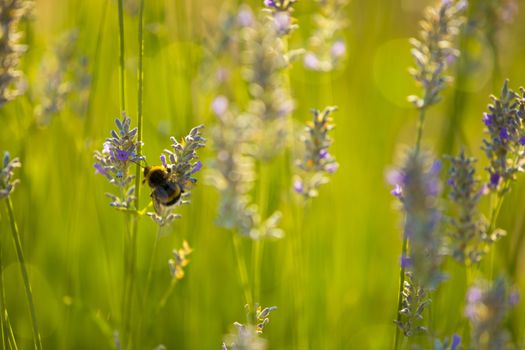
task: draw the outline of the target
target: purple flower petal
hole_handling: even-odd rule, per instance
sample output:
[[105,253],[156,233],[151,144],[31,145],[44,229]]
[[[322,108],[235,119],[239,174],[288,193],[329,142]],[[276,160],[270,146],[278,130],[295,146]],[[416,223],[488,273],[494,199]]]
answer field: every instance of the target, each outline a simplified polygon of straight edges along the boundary
[[126,162],[129,158],[129,153],[123,150],[117,149],[116,156],[117,159],[123,162]]
[[483,121],[486,126],[488,126],[492,125],[492,115],[487,113],[484,113],[483,116]]
[[452,342],[450,350],[456,350],[460,344],[461,342],[461,337],[459,335],[455,334],[454,333],[452,340]]
[[304,185],[302,181],[303,180],[298,179],[294,181],[294,191],[297,193],[302,194],[304,190]]

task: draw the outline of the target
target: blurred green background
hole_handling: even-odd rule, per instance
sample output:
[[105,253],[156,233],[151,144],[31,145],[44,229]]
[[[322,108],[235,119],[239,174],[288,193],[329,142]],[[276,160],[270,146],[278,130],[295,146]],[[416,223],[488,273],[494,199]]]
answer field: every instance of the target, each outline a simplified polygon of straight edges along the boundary
[[[287,235],[281,240],[264,243],[260,304],[278,306],[264,332],[271,349],[298,349],[300,343],[312,349],[387,349],[392,345],[398,284],[402,216],[396,208],[384,176],[403,148],[415,143],[416,112],[405,96],[420,92],[406,70],[412,63],[408,38],[416,35],[426,0],[353,0],[346,9],[349,23],[346,33],[348,58],[341,69],[331,73],[309,72],[297,61],[290,71],[292,93],[298,107],[293,117],[300,122],[310,119],[309,109],[337,104],[334,154],[341,167],[304,213],[304,223],[296,223],[297,207],[290,192],[291,181],[270,175],[266,185],[271,201],[267,210],[280,208],[284,215],[281,226]],[[22,180],[12,197],[30,274],[45,349],[113,349],[113,332],[118,326],[122,277],[124,215],[110,208],[104,193],[114,189],[102,176],[94,175],[93,150],[100,149],[119,115],[117,3],[110,0],[38,0],[31,20],[22,24],[29,49],[21,64],[29,83],[28,92],[0,109],[0,148],[20,157],[23,165],[16,175]],[[217,349],[234,321],[244,322],[244,302],[230,233],[214,225],[218,199],[217,190],[200,181],[193,191],[192,204],[181,209],[183,218],[174,223],[161,239],[154,263],[152,299],[159,299],[171,282],[167,261],[185,238],[194,250],[184,279],[177,284],[174,293],[147,330],[146,349],[163,343],[169,349]],[[145,16],[144,100],[144,153],[151,164],[169,144],[169,136],[183,137],[196,124],[212,125],[214,118],[210,110],[211,97],[198,86],[199,66],[205,52],[204,41],[212,36],[223,1],[146,1]],[[447,88],[442,103],[430,110],[424,132],[424,146],[439,155],[464,148],[474,156],[481,156],[482,118],[492,92],[498,94],[504,78],[509,77],[514,90],[525,83],[525,45],[525,12],[518,11],[513,21],[501,27],[492,44],[481,27],[470,41],[463,43],[477,63],[469,66],[459,85]],[[92,80],[87,108],[78,111],[70,101],[44,125],[36,123],[34,110],[41,100],[40,89],[47,83],[41,72],[47,63],[43,61],[64,34],[73,29],[78,29],[73,62],[85,55]],[[510,234],[496,245],[496,270],[505,272],[524,291],[522,246],[516,245],[516,237],[524,228],[525,188],[521,178],[505,201],[499,223]],[[8,308],[20,349],[32,348],[30,321],[4,208],[0,212],[0,227]],[[466,287],[454,262],[447,262],[451,280],[441,286],[434,300],[434,333],[445,337],[466,331],[462,316]],[[136,126],[138,1],[127,0],[125,6],[126,67],[128,112]],[[157,227],[148,217],[140,220],[138,254],[138,289],[141,293]],[[301,26],[292,36],[290,47],[301,47],[310,34],[315,3],[300,0],[294,14]],[[523,335],[525,312],[523,302],[512,315],[512,328]],[[302,243],[302,265],[292,253],[292,243],[298,236]],[[304,277],[304,284],[297,294],[297,271]],[[520,256],[516,269],[509,265],[512,254]],[[205,165],[212,155],[209,148],[201,155]],[[243,241],[246,257],[250,255],[250,243]],[[263,1],[247,1],[257,10]],[[147,188],[143,189],[142,201],[147,204]],[[477,164],[483,177],[484,160]],[[295,308],[298,299],[304,307]]]

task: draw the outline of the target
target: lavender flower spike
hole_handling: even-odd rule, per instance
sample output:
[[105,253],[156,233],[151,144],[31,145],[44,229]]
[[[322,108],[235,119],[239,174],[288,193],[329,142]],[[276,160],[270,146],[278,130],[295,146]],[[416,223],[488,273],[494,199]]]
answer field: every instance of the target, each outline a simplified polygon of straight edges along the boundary
[[514,349],[511,343],[511,338],[509,333],[505,328],[505,321],[509,311],[514,307],[512,295],[515,293],[508,286],[506,280],[500,277],[490,284],[486,282],[481,281],[477,283],[468,290],[465,314],[470,321],[472,332],[472,348],[479,349],[494,349],[509,350]]
[[334,107],[328,107],[323,111],[313,110],[313,120],[306,125],[301,139],[304,149],[302,156],[296,160],[296,165],[298,169],[294,182],[294,190],[306,198],[312,198],[318,196],[318,188],[329,181],[329,175],[333,174],[339,166],[335,159],[329,152],[329,148],[333,141],[328,134],[334,127],[332,121],[331,114],[338,108]]
[[489,173],[489,177],[488,188],[501,196],[509,190],[510,183],[516,179],[516,174],[522,170],[522,164],[525,159],[523,148],[525,133],[525,89],[520,89],[521,95],[515,92],[510,89],[508,80],[505,81],[499,98],[491,95],[492,103],[488,106],[489,112],[484,114],[483,120],[486,126],[487,138],[483,140],[483,149],[489,161],[489,166],[486,168]]
[[463,151],[456,157],[448,157],[451,163],[448,184],[450,189],[449,196],[451,200],[451,212],[448,220],[448,252],[459,262],[464,263],[468,266],[479,262],[483,256],[488,250],[490,245],[496,241],[506,233],[502,230],[498,229],[493,232],[487,232],[489,228],[488,222],[478,211],[478,204],[481,197],[484,193],[480,182],[476,177],[474,164],[477,160],[465,156]]
[[459,28],[463,24],[464,19],[461,15],[465,8],[465,1],[449,0],[451,1],[443,1],[435,7],[428,7],[425,13],[425,17],[421,25],[420,39],[411,38],[412,52],[416,66],[410,69],[410,73],[414,78],[423,88],[423,96],[409,96],[409,100],[414,103],[416,107],[421,109],[437,103],[440,99],[439,94],[444,89],[446,84],[451,78],[444,74],[449,63],[459,56],[459,52],[456,48],[456,40]]
[[120,195],[106,194],[112,199],[111,206],[126,209],[130,209],[135,197],[133,180],[134,176],[130,174],[129,167],[145,159],[136,153],[140,142],[137,141],[137,128],[131,128],[131,120],[124,112],[121,119],[116,118],[115,122],[117,129],[111,131],[111,137],[107,138],[103,145],[103,150],[94,152],[95,163],[94,164],[95,172],[104,176],[113,184],[120,188]]
[[20,181],[17,179],[13,179],[14,173],[14,169],[21,167],[21,163],[19,159],[15,158],[11,159],[9,152],[5,151],[3,159],[0,170],[0,200],[6,198],[14,191],[15,187]]

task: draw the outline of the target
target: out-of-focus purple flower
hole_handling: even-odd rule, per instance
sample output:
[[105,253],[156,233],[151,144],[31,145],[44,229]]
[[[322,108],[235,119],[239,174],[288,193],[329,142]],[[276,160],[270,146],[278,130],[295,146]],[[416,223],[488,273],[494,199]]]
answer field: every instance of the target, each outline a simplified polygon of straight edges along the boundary
[[345,55],[346,53],[346,46],[343,40],[338,40],[332,45],[331,49],[331,53],[335,58],[339,58]]
[[303,61],[305,66],[309,69],[313,70],[317,70],[318,69],[320,65],[320,61],[319,60],[315,54],[311,52],[305,53]]
[[482,290],[479,287],[475,286],[469,289],[467,293],[467,302],[470,303],[475,303],[479,302],[482,298],[483,294]]
[[276,27],[278,33],[283,34],[289,33],[291,29],[291,18],[290,14],[286,11],[280,11],[274,14],[274,23]]
[[337,170],[339,166],[339,164],[337,163],[331,163],[326,165],[325,170],[330,174],[334,174]]
[[519,303],[520,299],[520,295],[519,291],[515,290],[511,292],[509,296],[509,302],[510,306],[515,306]]
[[329,155],[329,153],[327,149],[321,149],[319,153],[319,158],[322,159],[326,159]]
[[294,182],[294,191],[299,194],[302,194],[304,190],[304,185],[302,180],[300,179],[296,179]]
[[518,141],[520,145],[525,146],[525,136],[523,136],[518,140],[520,141]]
[[243,27],[248,27],[252,25],[254,20],[253,12],[251,10],[248,6],[243,6],[239,11],[238,15],[237,16],[237,20],[240,26]]
[[229,103],[228,99],[224,96],[222,95],[218,95],[213,101],[211,107],[213,111],[216,115],[220,117],[221,116],[228,110]]

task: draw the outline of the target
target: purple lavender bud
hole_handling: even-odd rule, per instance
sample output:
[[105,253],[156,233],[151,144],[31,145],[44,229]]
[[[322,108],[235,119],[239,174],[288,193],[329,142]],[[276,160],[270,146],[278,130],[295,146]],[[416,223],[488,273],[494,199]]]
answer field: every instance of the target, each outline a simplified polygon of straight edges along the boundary
[[324,159],[328,158],[329,154],[330,153],[326,150],[328,149],[321,149],[319,153],[319,157],[320,159]]
[[316,70],[319,68],[320,63],[317,57],[314,53],[310,52],[309,52],[304,55],[303,63],[304,62],[305,67],[309,69]]
[[483,294],[482,290],[478,287],[475,286],[470,288],[469,289],[467,293],[467,301],[469,304],[474,303],[476,303],[482,300]]
[[193,166],[192,171],[191,169],[190,175],[194,174],[199,171],[200,171],[202,167],[202,163],[201,161],[197,161]]
[[336,172],[339,166],[339,164],[337,163],[331,163],[326,166],[325,169],[329,174],[332,174]]
[[332,56],[336,58],[339,58],[345,55],[346,51],[346,47],[345,43],[341,40],[338,40],[332,45],[331,50]]
[[438,175],[442,167],[442,163],[438,160],[437,160],[435,161],[434,161],[430,170],[429,175],[434,176]]
[[396,169],[391,169],[393,170],[388,171],[386,175],[386,180],[390,185],[395,186],[405,183],[405,175],[400,170]]
[[492,115],[487,113],[483,113],[483,121],[486,126],[488,126],[492,125]]
[[95,174],[99,174],[103,175],[109,179],[111,180],[111,177],[102,166],[98,163],[94,163],[95,173]]
[[239,12],[237,16],[237,20],[240,26],[243,27],[248,27],[252,25],[253,23],[253,14],[249,7],[243,7]]
[[507,128],[502,128],[500,131],[500,138],[503,142],[503,140],[508,140],[509,138],[509,134]]
[[284,11],[280,11],[274,14],[274,21],[276,28],[279,33],[285,33],[289,32],[291,23],[291,18],[288,12]]
[[520,299],[520,295],[518,291],[512,291],[509,296],[509,303],[511,307],[515,306],[519,303]]
[[221,348],[221,350],[228,350],[226,345],[223,341]]
[[126,162],[129,158],[129,153],[125,151],[118,149],[117,148],[116,157],[119,161]]
[[500,176],[497,172],[490,175],[490,185],[494,187],[495,187],[499,184],[500,180]]
[[227,98],[225,96],[219,95],[213,101],[211,107],[213,111],[217,116],[221,116],[227,111],[229,103]]
[[160,157],[161,162],[164,167],[165,168],[167,169],[168,168],[167,164],[166,157],[163,153]]
[[269,8],[277,8],[277,6],[273,0],[264,0],[264,6],[268,7]]
[[468,5],[468,1],[466,0],[463,0],[459,1],[457,5],[457,9],[458,11],[462,11],[466,9]]
[[518,140],[520,141],[518,141],[520,145],[525,146],[525,136],[523,136]]
[[302,194],[304,190],[304,186],[302,180],[298,179],[294,181],[294,191],[299,194]]
[[402,187],[398,184],[396,184],[394,188],[390,193],[394,196],[400,199],[402,198],[403,190],[402,192]]
[[450,350],[456,350],[460,344],[461,342],[461,337],[459,335],[455,334],[454,333],[452,340],[452,342]]

